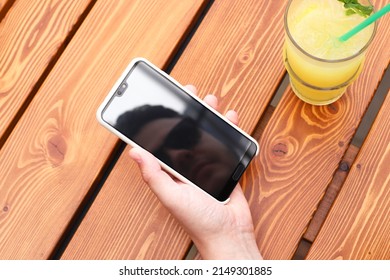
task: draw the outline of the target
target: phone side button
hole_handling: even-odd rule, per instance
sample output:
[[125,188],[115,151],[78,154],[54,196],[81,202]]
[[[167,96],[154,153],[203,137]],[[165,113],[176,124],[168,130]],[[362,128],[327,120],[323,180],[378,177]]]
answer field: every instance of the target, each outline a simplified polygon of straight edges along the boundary
[[233,174],[232,179],[236,181],[240,178],[244,170],[245,169],[243,164],[239,164],[234,173]]

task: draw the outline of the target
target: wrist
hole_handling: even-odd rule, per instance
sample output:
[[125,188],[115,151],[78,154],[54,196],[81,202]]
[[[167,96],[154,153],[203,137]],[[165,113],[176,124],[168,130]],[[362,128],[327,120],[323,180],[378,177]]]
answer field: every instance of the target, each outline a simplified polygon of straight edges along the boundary
[[234,233],[224,234],[222,233],[218,236],[208,238],[204,240],[199,241],[193,240],[199,252],[203,259],[262,259],[261,255],[256,242],[255,237],[253,232],[240,232],[238,233]]

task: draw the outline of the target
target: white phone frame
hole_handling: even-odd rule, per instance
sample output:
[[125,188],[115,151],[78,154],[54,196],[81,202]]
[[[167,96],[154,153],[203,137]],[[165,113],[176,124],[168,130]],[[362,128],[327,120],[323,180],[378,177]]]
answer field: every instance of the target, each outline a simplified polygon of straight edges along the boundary
[[[96,117],[100,124],[118,137],[125,142],[133,147],[143,148],[121,133],[113,127],[103,120],[102,115],[104,109],[112,98],[116,93],[119,87],[135,64],[141,62],[145,63],[151,67],[160,74],[196,100],[208,109],[227,123],[233,128],[242,134],[253,142],[256,146],[256,152],[255,156],[257,156],[259,152],[259,146],[256,140],[238,127],[217,111],[194,94],[183,86],[172,77],[163,71],[146,59],[141,57],[135,57],[129,64],[114,85],[107,95],[102,103],[99,107],[96,113]],[[231,199],[229,198],[224,201],[221,201],[217,199],[192,182],[176,171],[158,159],[156,158],[162,168],[169,173],[183,182],[199,189],[213,199],[221,203],[225,204]]]

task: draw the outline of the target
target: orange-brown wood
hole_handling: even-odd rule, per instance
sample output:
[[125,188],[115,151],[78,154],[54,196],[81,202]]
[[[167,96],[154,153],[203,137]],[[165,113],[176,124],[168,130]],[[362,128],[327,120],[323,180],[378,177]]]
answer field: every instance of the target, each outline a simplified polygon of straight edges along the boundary
[[0,0],[0,12],[1,12],[5,5],[7,1],[8,0]]
[[73,1],[62,1],[22,0],[16,2],[8,12],[6,16],[0,24],[0,146],[5,141],[7,130],[18,117],[22,114],[21,109],[23,105],[31,96],[34,87],[42,76],[53,58],[59,51],[63,50],[66,38],[70,35],[72,28],[80,18],[80,15],[84,12],[91,0]]
[[[265,128],[273,113],[275,109],[274,107],[270,106],[268,106],[264,112],[264,113],[260,121],[256,127],[252,135],[255,139],[259,139],[261,136]],[[196,260],[201,260],[202,258],[198,251],[197,250],[195,246],[193,249],[193,250],[195,256],[192,258]]]
[[286,1],[251,0],[233,1],[216,0],[208,13],[201,26],[179,60],[178,66],[173,69],[172,76],[184,84],[192,83],[198,87],[200,96],[210,93],[215,94],[220,100],[219,108],[223,113],[232,108],[239,112],[240,118],[240,127],[248,133],[252,133],[265,109],[266,109],[285,73],[281,53],[284,35],[283,26],[283,15]]
[[[282,20],[284,1],[224,1],[215,1],[173,70],[171,75],[183,84],[192,83],[198,87],[200,96],[214,92],[220,99],[220,109],[224,112],[232,108],[239,110],[241,123],[245,130],[249,131],[253,130],[284,73],[281,56],[282,40]],[[190,240],[180,227],[153,196],[142,181],[138,170],[128,157],[128,149],[126,149],[111,174],[63,255],[63,259],[76,258],[88,259],[92,258],[175,259],[184,257],[191,244]]]
[[145,56],[162,68],[178,45],[203,3],[199,0],[189,1],[174,0],[170,1],[125,1],[97,1],[85,20],[34,98],[0,152],[0,259],[35,259],[47,258],[52,252],[74,214],[100,174],[102,168],[117,142],[116,138],[98,124],[95,117],[96,110],[115,81],[131,59],[136,56]]
[[334,202],[344,182],[357,155],[359,148],[355,146],[350,145],[343,158],[329,186],[326,191],[324,196],[321,201],[309,225],[307,230],[304,235],[305,239],[311,242],[313,242],[326,218],[332,205]]
[[[390,17],[383,17],[379,24],[377,35],[367,54],[364,69],[361,75],[342,98],[334,104],[326,106],[312,106],[301,101],[288,89],[276,109],[260,140],[260,154],[244,178],[244,186],[250,203],[255,225],[257,240],[263,256],[268,259],[291,259],[307,227],[309,222],[334,174],[359,123],[390,60]],[[387,1],[372,1],[378,7],[384,6]]]
[[12,6],[16,0],[0,0],[0,22],[1,22],[3,18],[4,18],[8,11]]
[[308,259],[390,259],[390,139],[390,95],[388,94],[375,122],[356,160],[353,165],[345,183],[324,225],[309,252]]
[[179,225],[159,202],[155,196],[143,182],[135,165],[128,156],[127,148],[115,168],[114,175],[109,177],[70,243],[63,254],[61,259],[172,259],[183,258],[189,247],[190,240]]
[[272,106],[268,106],[264,112],[262,117],[255,128],[254,133],[253,131],[252,137],[255,139],[260,139],[261,136],[264,131],[264,130],[272,116],[272,115],[275,110],[276,109]]

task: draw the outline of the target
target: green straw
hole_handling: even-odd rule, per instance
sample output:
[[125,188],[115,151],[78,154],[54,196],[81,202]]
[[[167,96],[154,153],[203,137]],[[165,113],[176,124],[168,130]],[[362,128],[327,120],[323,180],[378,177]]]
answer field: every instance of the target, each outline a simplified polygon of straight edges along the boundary
[[390,11],[390,4],[387,4],[386,6],[381,9],[377,12],[373,14],[355,27],[343,35],[339,38],[339,41],[344,42],[354,35],[359,32],[366,27],[371,24],[378,19],[383,16]]

